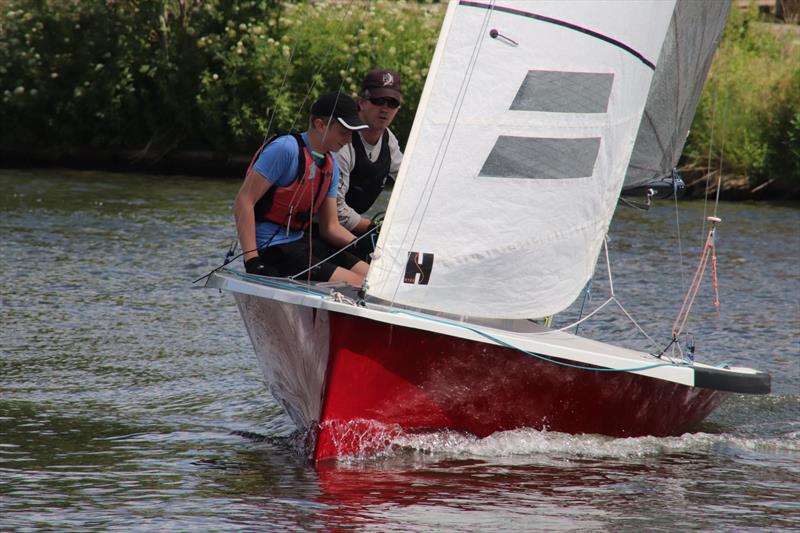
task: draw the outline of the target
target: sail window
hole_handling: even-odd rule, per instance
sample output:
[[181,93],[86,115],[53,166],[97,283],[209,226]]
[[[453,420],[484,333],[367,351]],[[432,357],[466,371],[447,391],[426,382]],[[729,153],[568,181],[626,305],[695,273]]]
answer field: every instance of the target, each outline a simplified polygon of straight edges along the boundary
[[500,136],[479,173],[479,177],[546,179],[560,179],[583,178],[592,176],[595,163],[599,151],[600,137],[574,139],[552,138],[536,138],[505,136]]
[[606,113],[613,81],[613,74],[532,70],[528,72],[511,105],[511,110],[576,113]]

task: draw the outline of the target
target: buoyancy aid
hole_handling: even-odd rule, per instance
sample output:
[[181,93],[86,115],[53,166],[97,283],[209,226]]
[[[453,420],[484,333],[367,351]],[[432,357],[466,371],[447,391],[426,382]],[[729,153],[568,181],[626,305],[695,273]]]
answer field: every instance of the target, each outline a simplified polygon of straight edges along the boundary
[[366,212],[374,203],[383,189],[391,167],[391,157],[389,147],[389,132],[385,129],[382,139],[380,152],[378,157],[374,163],[368,157],[360,135],[354,131],[352,135],[352,143],[355,153],[355,162],[349,176],[349,187],[344,199],[349,206],[360,214]]
[[[324,162],[320,163],[315,160],[300,134],[291,134],[298,144],[298,168],[296,177],[291,184],[281,187],[274,184],[258,201],[254,207],[256,221],[269,221],[293,230],[306,230],[310,226],[313,215],[317,213],[324,202],[331,184],[333,173],[333,160],[329,152],[325,154]],[[256,153],[250,165],[248,173],[266,146],[277,138],[276,136],[266,142]]]

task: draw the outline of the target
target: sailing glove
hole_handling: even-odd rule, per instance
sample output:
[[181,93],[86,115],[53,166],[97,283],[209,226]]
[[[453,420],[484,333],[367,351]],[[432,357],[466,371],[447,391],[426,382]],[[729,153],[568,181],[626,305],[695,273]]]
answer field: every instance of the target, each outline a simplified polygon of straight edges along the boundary
[[245,261],[245,269],[247,273],[251,274],[269,276],[277,276],[277,270],[273,267],[264,263],[263,259],[259,256],[257,256]]

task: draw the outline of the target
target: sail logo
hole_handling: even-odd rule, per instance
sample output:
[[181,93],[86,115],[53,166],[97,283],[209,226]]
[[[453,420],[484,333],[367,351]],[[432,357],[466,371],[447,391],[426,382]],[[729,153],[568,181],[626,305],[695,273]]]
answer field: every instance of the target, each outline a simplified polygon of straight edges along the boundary
[[434,254],[428,253],[422,253],[410,251],[408,255],[403,283],[414,284],[427,285],[430,279],[434,258]]

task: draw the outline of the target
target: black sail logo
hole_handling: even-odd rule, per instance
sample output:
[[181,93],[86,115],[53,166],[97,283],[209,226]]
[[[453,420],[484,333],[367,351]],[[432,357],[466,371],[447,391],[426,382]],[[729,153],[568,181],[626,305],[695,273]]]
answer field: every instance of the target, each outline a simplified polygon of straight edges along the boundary
[[434,254],[426,253],[422,253],[411,251],[408,256],[403,283],[427,285],[429,281],[433,265],[434,258]]

